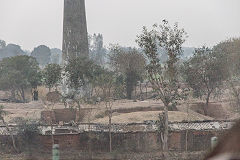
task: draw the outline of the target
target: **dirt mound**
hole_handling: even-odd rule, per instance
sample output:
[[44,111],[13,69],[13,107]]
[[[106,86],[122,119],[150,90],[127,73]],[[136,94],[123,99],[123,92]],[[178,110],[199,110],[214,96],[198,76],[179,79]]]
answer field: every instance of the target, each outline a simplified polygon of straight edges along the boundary
[[227,119],[229,116],[228,112],[224,109],[221,103],[209,103],[207,107],[205,104],[206,103],[198,102],[200,103],[196,103],[190,104],[190,109],[194,111],[203,115],[211,117],[215,119]]
[[24,103],[0,103],[0,105],[3,105],[5,110],[8,112],[7,116],[5,118],[6,122],[7,120],[8,122],[17,117],[22,117],[28,119],[40,119],[40,114],[41,112],[44,108],[44,104],[40,101],[34,101],[36,102]]
[[160,106],[161,107],[151,107],[153,106],[146,107],[142,107],[138,106],[140,107],[126,108],[121,108],[112,110],[112,112],[123,113],[129,113],[136,112],[151,111],[161,111],[165,108]]
[[[158,120],[158,115],[163,111],[150,111],[146,112],[138,112],[119,114],[114,114],[112,118],[112,123],[141,123],[145,121],[152,120]],[[211,118],[210,118],[204,117],[206,118],[195,116],[197,115],[190,114],[190,113],[188,114],[184,112],[174,111],[169,111],[169,121],[172,122],[180,122],[189,120],[192,121],[198,121],[207,120],[211,120]],[[95,123],[102,123],[107,124],[108,122],[108,117],[103,117],[105,118],[100,118],[93,121]]]

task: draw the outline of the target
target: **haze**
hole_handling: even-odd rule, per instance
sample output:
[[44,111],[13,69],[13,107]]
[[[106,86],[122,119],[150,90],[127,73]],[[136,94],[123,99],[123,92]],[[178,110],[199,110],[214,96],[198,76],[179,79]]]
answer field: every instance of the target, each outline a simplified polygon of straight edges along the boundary
[[[112,43],[118,43],[124,46],[136,46],[135,40],[137,35],[141,32],[143,25],[150,26],[166,18],[171,23],[178,22],[181,27],[185,28],[189,36],[187,41],[183,46],[194,47],[198,47],[204,44],[210,46],[214,45],[221,41],[231,37],[240,37],[240,23],[239,19],[240,11],[240,0],[153,0],[86,0],[86,5],[88,28],[89,34],[98,33],[103,33],[105,45]],[[0,39],[4,40],[8,43],[14,43],[22,46],[23,49],[31,50],[35,47],[42,44],[46,45],[52,48],[61,48],[62,42],[63,5],[63,0],[0,0]]]

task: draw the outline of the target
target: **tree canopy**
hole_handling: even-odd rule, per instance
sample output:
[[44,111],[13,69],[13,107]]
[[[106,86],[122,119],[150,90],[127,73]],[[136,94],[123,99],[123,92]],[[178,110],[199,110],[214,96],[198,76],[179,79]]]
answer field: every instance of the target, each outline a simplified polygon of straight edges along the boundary
[[184,63],[184,67],[183,72],[185,76],[185,79],[188,85],[192,88],[194,92],[194,96],[199,97],[205,96],[206,98],[206,105],[208,105],[210,96],[214,91],[222,85],[222,82],[228,78],[228,74],[227,67],[224,67],[226,63],[227,58],[226,60],[220,53],[214,51],[204,46],[201,48],[199,48],[195,50],[195,52],[194,56]]
[[61,81],[61,75],[62,69],[60,65],[56,64],[49,64],[44,68],[43,73],[44,83],[49,89],[50,90],[52,89],[50,88],[57,87],[58,85]]
[[113,45],[110,49],[110,54],[109,56],[110,60],[110,64],[113,70],[124,75],[125,79],[126,90],[127,94],[127,98],[130,99],[132,98],[132,92],[138,81],[142,80],[143,75],[145,71],[146,60],[145,59],[143,55],[136,49],[132,48],[124,49],[120,47],[117,45]]
[[41,83],[41,75],[38,64],[35,58],[28,56],[14,56],[16,57],[5,58],[1,61],[0,62],[0,89],[6,90],[10,90],[12,93],[12,98],[15,99],[17,95],[15,94],[20,95],[21,99],[21,101],[26,102],[24,90],[28,88],[34,88]]
[[31,54],[32,57],[35,57],[38,62],[41,66],[45,66],[45,65],[49,64],[51,59],[50,60],[51,52],[50,48],[44,45],[41,45],[35,48],[34,49]]

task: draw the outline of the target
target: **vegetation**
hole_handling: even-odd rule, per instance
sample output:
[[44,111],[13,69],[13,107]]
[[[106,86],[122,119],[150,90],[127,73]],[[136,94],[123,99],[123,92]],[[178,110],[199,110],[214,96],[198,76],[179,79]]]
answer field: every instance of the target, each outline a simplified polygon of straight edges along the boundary
[[19,151],[17,147],[16,146],[15,139],[12,132],[9,127],[7,123],[4,118],[7,114],[6,110],[5,112],[4,110],[4,106],[0,105],[0,119],[3,123],[5,126],[7,130],[10,134],[12,141],[13,147],[16,153],[20,152]]
[[208,106],[209,100],[211,95],[215,90],[220,88],[224,80],[228,79],[228,73],[225,68],[226,60],[222,58],[220,54],[212,51],[212,50],[206,47],[204,47],[196,49],[194,56],[184,63],[184,67],[183,72],[184,73],[187,84],[193,89],[195,98],[196,97],[200,97],[205,96],[206,102],[206,106]]
[[[182,91],[179,87],[180,85],[178,80],[176,64],[177,63],[182,52],[182,45],[185,41],[186,33],[183,29],[179,29],[178,24],[175,24],[173,28],[169,25],[167,21],[163,20],[163,24],[159,25],[155,24],[150,32],[146,27],[143,28],[143,32],[138,36],[137,41],[138,45],[142,48],[144,53],[147,58],[149,63],[146,67],[149,79],[154,91],[157,93],[159,99],[163,102],[164,106],[164,121],[165,119],[164,127],[164,131],[162,135],[163,145],[163,149],[166,153],[165,157],[168,157],[168,110],[176,110],[176,104],[181,98]],[[162,64],[159,58],[158,53],[158,49],[163,48],[167,52],[168,58],[166,64]]]
[[126,89],[127,98],[130,99],[132,99],[132,93],[134,89],[134,88],[137,84],[138,81],[142,80],[145,70],[145,66],[146,62],[144,56],[137,51],[139,50],[130,48],[126,50],[125,50],[117,45],[113,45],[110,49],[110,63],[114,70],[114,71],[119,73],[123,75],[124,77],[124,82]]
[[25,90],[29,88],[36,88],[40,83],[41,85],[41,73],[40,73],[38,64],[35,58],[28,56],[14,56],[16,57],[5,58],[1,61],[0,62],[0,89],[4,90],[11,91],[12,96],[12,100],[14,101],[18,100],[16,96],[20,97],[20,101],[22,102],[26,102],[25,94]]
[[51,52],[50,48],[44,45],[41,45],[35,48],[34,49],[31,54],[32,57],[35,57],[38,62],[41,66],[44,66],[50,63],[50,60]]
[[105,104],[105,106],[107,113],[109,121],[109,151],[112,152],[112,138],[111,134],[112,122],[112,111],[113,99],[113,95],[112,90],[114,86],[114,73],[109,71],[105,70],[102,74],[97,77],[98,86],[101,88],[103,96],[103,100]]
[[54,86],[57,91],[57,87],[61,81],[61,77],[62,69],[60,65],[56,64],[49,64],[44,68],[43,73],[44,83],[47,87],[47,89],[48,87],[50,92],[52,88],[53,88]]
[[74,101],[77,105],[77,108],[79,109],[79,113],[80,115],[81,104],[87,99],[85,98],[89,98],[90,94],[89,95],[90,89],[90,83],[93,78],[93,75],[95,67],[94,63],[90,60],[85,57],[79,57],[75,58],[69,59],[69,61],[65,68],[65,71],[66,83],[70,90],[67,96],[68,97]]

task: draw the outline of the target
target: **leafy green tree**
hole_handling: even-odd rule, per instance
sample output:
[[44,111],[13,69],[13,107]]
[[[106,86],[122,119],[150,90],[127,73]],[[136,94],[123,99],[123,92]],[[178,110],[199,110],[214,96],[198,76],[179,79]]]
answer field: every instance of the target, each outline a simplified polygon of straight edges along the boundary
[[240,69],[239,71],[240,65],[240,38],[232,38],[225,41],[221,42],[215,46],[213,48],[213,52],[217,53],[222,56],[223,56],[226,61],[225,60],[225,64],[226,65],[222,66],[229,70],[229,73],[232,75],[230,76],[235,76],[240,75]]
[[107,70],[103,70],[103,72],[96,77],[97,86],[100,88],[101,88],[103,97],[102,96],[104,103],[105,101],[105,107],[107,111],[109,122],[109,151],[112,152],[112,137],[111,133],[112,123],[112,113],[113,97],[113,93],[114,83],[115,79],[114,72],[112,72]]
[[222,63],[222,68],[225,68],[229,74],[229,77],[227,81],[227,84],[230,90],[231,97],[232,103],[238,112],[239,110],[240,112],[240,91],[239,87],[240,83],[240,38],[232,38],[222,42],[213,47],[213,51],[223,56],[225,61],[226,62]]
[[4,40],[0,40],[0,49],[4,48],[5,46],[6,48],[6,42]]
[[79,57],[71,59],[70,59],[68,63],[65,68],[65,72],[67,79],[67,83],[70,88],[75,90],[76,91],[80,90],[83,86],[87,84],[92,77],[93,62],[84,57]]
[[35,58],[28,56],[14,56],[16,57],[5,58],[1,61],[0,62],[0,89],[4,90],[8,90],[11,91],[13,100],[16,100],[16,95],[20,96],[22,102],[26,102],[25,94],[25,90],[28,88],[33,88],[40,84],[41,80],[41,75],[38,64]]
[[226,63],[226,59],[223,55],[219,54],[221,53],[213,52],[213,50],[204,46],[201,48],[199,48],[195,50],[195,52],[194,56],[184,63],[184,68],[183,72],[185,76],[185,79],[187,83],[193,90],[196,97],[200,97],[205,96],[206,100],[206,106],[208,106],[210,97],[213,92],[217,89],[220,88],[224,80],[228,79],[228,74],[227,67],[224,67]]
[[69,89],[69,93],[68,93],[67,97],[69,97],[76,103],[79,110],[79,112],[81,108],[81,104],[88,95],[87,96],[89,89],[89,87],[88,89],[90,83],[93,78],[93,70],[95,67],[94,63],[92,61],[85,57],[78,57],[70,59],[69,60],[65,68],[65,72],[64,76],[66,77],[66,83]]
[[61,81],[61,77],[62,69],[60,65],[56,64],[49,64],[44,68],[43,73],[44,84],[49,88],[49,90],[50,92],[52,88],[55,87],[57,91],[57,87]]
[[[163,144],[163,151],[165,151],[165,156],[167,160],[168,154],[168,110],[176,110],[176,106],[178,101],[183,98],[183,90],[179,88],[180,84],[178,80],[178,74],[176,65],[182,52],[182,45],[185,41],[186,33],[183,29],[179,29],[177,22],[172,28],[165,19],[163,20],[163,24],[159,25],[155,24],[151,30],[149,30],[144,26],[142,33],[138,36],[136,40],[138,44],[143,50],[144,54],[147,58],[148,62],[147,68],[148,77],[153,89],[157,94],[159,99],[163,102],[164,106],[164,112],[163,116],[164,122],[164,129],[161,133],[161,137]],[[165,64],[162,64],[158,54],[159,49],[165,50],[167,54],[167,60]]]
[[50,48],[44,45],[41,45],[35,48],[34,49],[31,54],[31,56],[36,58],[37,62],[42,66],[44,66],[50,63],[51,59],[50,60],[51,52]]
[[146,62],[144,56],[141,54],[135,49],[130,48],[126,50],[125,50],[117,45],[113,45],[110,49],[110,63],[115,72],[118,72],[125,76],[125,81],[127,97],[128,99],[132,99],[132,93],[134,89],[134,86],[136,86],[138,81],[142,79],[144,71],[145,71],[145,66]]

